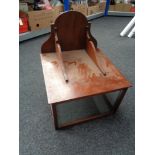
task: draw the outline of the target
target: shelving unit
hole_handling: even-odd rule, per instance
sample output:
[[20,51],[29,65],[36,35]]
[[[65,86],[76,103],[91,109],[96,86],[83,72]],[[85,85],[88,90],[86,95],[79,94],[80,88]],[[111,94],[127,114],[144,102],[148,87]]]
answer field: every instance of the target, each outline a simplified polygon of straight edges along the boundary
[[134,16],[136,14],[132,12],[127,12],[113,11],[108,11],[108,15],[117,16]]
[[[127,12],[113,11],[109,11],[110,1],[111,0],[106,0],[106,6],[104,14],[104,16],[112,15],[121,16],[134,16],[135,13],[131,12]],[[64,0],[64,9],[65,11],[69,11],[69,0]]]
[[[50,32],[50,28],[45,28],[47,29],[36,30],[38,31],[31,31],[33,32],[29,31],[31,32],[21,33],[19,36],[19,40],[20,42],[26,40],[37,37],[38,36],[49,33]],[[101,12],[88,16],[87,17],[88,20],[92,20],[92,19],[104,16],[103,12]]]
[[[114,16],[134,16],[135,13],[129,12],[125,12],[113,11],[109,11],[110,1],[111,0],[106,0],[106,5],[104,13],[102,12],[101,12],[88,16],[87,17],[88,20],[91,20],[99,17],[111,15]],[[32,31],[20,34],[19,35],[19,40],[20,42],[26,40],[37,37],[38,36],[49,33],[50,32],[50,28],[45,28],[47,29],[43,29],[35,31],[32,32]],[[64,0],[64,11],[69,11],[69,0]]]

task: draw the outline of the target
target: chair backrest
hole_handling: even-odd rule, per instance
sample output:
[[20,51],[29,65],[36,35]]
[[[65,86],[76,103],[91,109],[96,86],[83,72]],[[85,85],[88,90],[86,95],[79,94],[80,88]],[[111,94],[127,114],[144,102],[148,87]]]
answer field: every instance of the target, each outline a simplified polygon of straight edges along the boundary
[[62,14],[56,19],[54,25],[52,25],[51,31],[51,35],[49,39],[43,44],[42,49],[42,53],[47,52],[55,52],[54,37],[54,32],[56,28],[56,31],[61,48],[62,51],[76,50],[81,49],[85,49],[86,47],[86,33],[88,29],[88,31],[90,36],[95,45],[96,46],[97,46],[97,42],[96,41],[90,33],[90,25],[87,20],[87,19],[82,13],[75,11],[70,11]]
[[78,12],[72,11],[65,13],[59,16],[56,20],[54,25],[57,29],[57,31],[58,39],[62,49],[62,51],[74,50],[79,49],[84,49],[86,46],[86,27],[88,26],[88,22],[85,16],[82,14]]

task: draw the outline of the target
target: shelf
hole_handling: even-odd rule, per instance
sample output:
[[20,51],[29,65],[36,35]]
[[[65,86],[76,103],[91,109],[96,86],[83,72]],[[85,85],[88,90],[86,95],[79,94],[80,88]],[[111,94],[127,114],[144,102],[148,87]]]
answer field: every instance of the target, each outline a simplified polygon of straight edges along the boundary
[[[37,37],[41,35],[46,34],[50,32],[50,28],[47,28],[45,29],[38,30],[36,31],[23,33],[19,35],[19,40],[20,42],[26,40]],[[134,16],[135,14],[136,13],[128,12],[122,12],[114,11],[110,11],[109,10],[108,15],[117,16]],[[104,13],[102,12],[97,13],[92,15],[87,16],[87,19],[90,20],[104,16]]]
[[92,15],[87,16],[87,19],[90,20],[104,16],[104,12],[100,12]]
[[[20,42],[23,41],[33,38],[34,38],[41,35],[49,33],[51,31],[50,28],[45,28],[47,29],[43,29],[31,32],[31,31],[24,33],[19,34],[19,40]],[[102,12],[100,12],[89,16],[87,16],[87,19],[90,20],[104,16],[104,13]]]
[[31,32],[31,31],[25,33],[19,34],[19,40],[20,42],[26,40],[37,37],[38,36],[49,33],[50,32],[50,28],[45,28],[47,29],[43,29]]
[[136,14],[133,12],[127,12],[113,11],[108,11],[108,15],[117,16],[134,16]]

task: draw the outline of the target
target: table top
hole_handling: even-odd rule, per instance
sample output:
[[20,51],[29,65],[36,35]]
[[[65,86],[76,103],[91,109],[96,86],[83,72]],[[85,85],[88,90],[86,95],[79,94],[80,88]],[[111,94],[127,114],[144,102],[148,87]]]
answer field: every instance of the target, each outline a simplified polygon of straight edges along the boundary
[[41,54],[41,60],[43,71],[48,101],[49,104],[51,104],[63,102],[77,99],[89,96],[116,91],[121,89],[130,87],[131,85],[119,71],[111,62],[106,56],[100,49],[97,49],[97,59],[101,66],[107,74],[105,77],[100,70],[88,55],[86,51],[84,50],[65,51],[61,54],[63,54],[64,63],[67,75],[68,75],[69,82],[67,83],[65,82],[61,68],[61,67],[58,62],[56,53],[47,53]]

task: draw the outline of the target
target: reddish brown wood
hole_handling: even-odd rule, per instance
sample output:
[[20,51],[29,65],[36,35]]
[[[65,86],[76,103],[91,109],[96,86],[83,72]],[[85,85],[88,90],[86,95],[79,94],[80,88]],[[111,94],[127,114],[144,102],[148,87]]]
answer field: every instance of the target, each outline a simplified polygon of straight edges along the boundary
[[55,104],[51,104],[51,110],[53,115],[54,125],[55,129],[58,129],[59,128],[58,123],[57,113],[56,106]]
[[49,39],[43,44],[41,49],[42,53],[53,52],[55,52],[54,39],[54,27],[57,27],[57,32],[59,40],[59,41],[62,51],[67,51],[71,50],[84,49],[86,48],[86,29],[88,29],[88,32],[96,48],[97,46],[97,42],[90,32],[90,22],[89,24],[86,18],[82,13],[75,11],[70,11],[65,13],[64,13],[59,16],[51,27],[51,33]]
[[96,49],[97,47],[97,40],[95,39],[91,33],[90,28],[91,30],[91,23],[88,23],[87,27],[86,25],[87,37],[89,36],[89,40],[92,41]]
[[121,102],[123,99],[127,91],[127,87],[126,89],[122,89],[119,94],[117,98],[113,107],[113,112],[115,113],[121,103]]
[[83,123],[89,121],[104,117],[110,116],[112,113],[112,111],[108,111],[110,112],[105,112],[105,113],[92,116],[86,118],[80,119],[66,123],[65,123],[60,126],[59,125],[57,129],[60,129],[75,125]]
[[62,53],[64,61],[64,65],[69,79],[68,83],[65,82],[63,77],[61,68],[58,61],[57,57],[55,53],[51,53],[41,54],[41,58],[44,75],[45,82],[48,99],[48,104],[58,103],[71,100],[78,99],[84,97],[110,92],[130,87],[131,85],[125,78],[116,68],[106,56],[98,49],[97,54],[97,58],[100,63],[101,67],[106,71],[107,75],[103,76],[102,72],[101,72],[92,60],[88,55],[85,50],[66,51]]
[[106,73],[103,68],[100,67],[100,64],[98,60],[97,59],[96,53],[96,49],[92,41],[89,40],[89,36],[88,35],[87,48],[87,52],[88,54],[97,66],[103,74],[105,77],[106,75]]
[[88,55],[89,55],[96,65],[98,65],[97,59],[96,56],[96,52],[94,47],[92,41],[88,41],[87,44],[87,51]]
[[110,93],[108,92],[121,91],[115,102],[114,106],[111,106],[110,102],[106,96],[104,98],[110,108],[109,112],[99,115],[74,121],[69,123],[63,124],[62,128],[63,127],[81,123],[86,121],[105,116],[110,115],[115,112],[118,108],[127,90],[131,85],[126,79],[112,63],[106,56],[101,49],[97,48],[97,42],[90,32],[90,25],[84,15],[80,13],[75,11],[71,11],[63,14],[58,17],[55,22],[51,27],[51,33],[50,37],[42,46],[41,60],[43,69],[45,83],[47,94],[48,102],[52,108],[54,119],[55,129],[61,128],[59,127],[57,118],[56,105],[67,101],[76,100],[78,99],[96,95]]
[[48,53],[55,52],[55,43],[54,30],[54,24],[52,24],[51,27],[51,31],[49,39],[46,41],[45,41],[41,47],[41,53]]
[[51,104],[52,110],[53,108],[53,113],[54,119],[55,129],[61,129],[71,126],[83,123],[89,121],[103,117],[106,117],[111,115],[115,113],[122,101],[127,91],[127,88],[125,89],[120,90],[120,92],[117,97],[115,103],[114,101],[114,105],[112,105],[107,96],[106,95],[106,94],[103,95],[104,99],[109,107],[109,111],[102,113],[101,113],[97,115],[91,116],[84,118],[68,122],[64,123],[60,126],[58,124],[58,120],[56,112],[56,104]]
[[68,78],[64,64],[62,53],[60,43],[59,45],[58,35],[57,37],[57,32],[54,32],[55,38],[55,44],[57,57],[59,64],[61,67],[62,73],[64,77],[64,79],[67,83],[68,82]]
[[58,61],[61,68],[62,73],[64,77],[64,79],[67,83],[68,81],[68,76],[66,72],[65,66],[64,65],[63,58],[60,45],[57,43],[55,44],[56,48],[56,52]]

